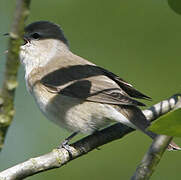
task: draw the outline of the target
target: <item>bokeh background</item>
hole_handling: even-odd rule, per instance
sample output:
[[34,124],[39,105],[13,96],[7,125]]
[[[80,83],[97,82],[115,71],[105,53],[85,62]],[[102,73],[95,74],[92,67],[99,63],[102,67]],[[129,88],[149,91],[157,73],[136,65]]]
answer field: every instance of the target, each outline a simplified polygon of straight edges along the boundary
[[[75,53],[90,60],[95,63],[114,72],[134,85],[138,89],[154,99],[150,102],[146,102],[148,106],[160,101],[176,93],[181,91],[180,68],[181,70],[181,15],[177,13],[171,8],[166,0],[116,0],[112,1],[94,0],[58,0],[50,1],[40,0],[31,2],[31,13],[28,19],[28,23],[39,20],[49,20],[61,25],[70,42],[71,50]],[[2,170],[33,157],[49,152],[61,142],[64,138],[68,136],[68,132],[58,127],[49,121],[41,114],[32,98],[27,92],[25,87],[23,67],[19,71],[19,85],[16,92],[16,99],[15,101],[16,113],[14,120],[7,134],[5,145],[0,155],[0,170]],[[33,180],[47,180],[52,179],[77,180],[84,179],[88,180],[97,179],[101,180],[116,179],[129,179],[151,143],[150,139],[140,132],[134,132],[124,138],[105,145],[99,150],[95,150],[84,156],[69,163],[60,169],[56,169],[27,178]],[[166,152],[164,156],[151,179],[157,180],[161,179],[168,180],[172,179],[177,180],[181,179],[180,169],[181,167],[181,152]],[[12,19],[15,6],[15,0],[1,0],[0,5],[0,33],[2,34],[9,31],[12,23]],[[7,48],[7,38],[0,35],[0,85],[1,85],[4,71],[5,55],[2,54]],[[181,139],[175,138],[176,142],[181,145]]]

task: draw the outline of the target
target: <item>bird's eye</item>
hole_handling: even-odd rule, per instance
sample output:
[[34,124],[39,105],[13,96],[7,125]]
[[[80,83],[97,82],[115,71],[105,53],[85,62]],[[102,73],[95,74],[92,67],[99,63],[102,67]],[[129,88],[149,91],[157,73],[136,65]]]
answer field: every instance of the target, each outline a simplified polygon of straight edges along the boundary
[[30,36],[34,39],[39,39],[40,38],[40,34],[36,33],[34,33]]

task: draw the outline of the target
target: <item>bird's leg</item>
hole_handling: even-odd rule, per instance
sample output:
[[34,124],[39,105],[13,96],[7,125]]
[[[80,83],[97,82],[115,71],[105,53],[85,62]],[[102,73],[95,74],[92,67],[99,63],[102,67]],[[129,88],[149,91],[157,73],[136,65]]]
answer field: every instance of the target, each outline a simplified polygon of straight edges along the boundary
[[59,146],[58,148],[61,149],[59,148],[63,148],[66,149],[70,154],[70,146],[68,144],[71,139],[79,133],[80,132],[75,132],[73,133],[65,139],[63,141]]

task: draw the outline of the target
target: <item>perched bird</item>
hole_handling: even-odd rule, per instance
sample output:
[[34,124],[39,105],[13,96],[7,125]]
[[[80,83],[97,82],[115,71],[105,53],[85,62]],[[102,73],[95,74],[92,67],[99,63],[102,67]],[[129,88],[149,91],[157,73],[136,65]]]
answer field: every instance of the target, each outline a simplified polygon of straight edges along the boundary
[[[67,39],[66,39],[60,26],[48,21],[39,21],[31,24],[25,28],[24,41],[25,42],[20,48],[20,60],[25,68],[25,77],[27,89],[31,93],[42,113],[50,120],[54,122],[58,125],[74,133],[64,141],[63,146],[67,144],[69,139],[78,133],[93,133],[103,127],[113,122],[119,122],[136,129],[140,130],[152,138],[155,138],[157,135],[145,129],[151,124],[146,119],[139,107],[145,105],[133,98],[150,99],[149,97],[136,90],[133,86],[106,69],[99,67],[85,59],[76,55],[70,51]],[[174,149],[174,146],[170,145],[170,147]]]

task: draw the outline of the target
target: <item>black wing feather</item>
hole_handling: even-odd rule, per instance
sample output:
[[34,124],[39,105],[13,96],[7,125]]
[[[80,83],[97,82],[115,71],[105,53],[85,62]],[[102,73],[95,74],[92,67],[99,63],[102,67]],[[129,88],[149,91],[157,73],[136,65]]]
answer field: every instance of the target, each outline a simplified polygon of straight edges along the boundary
[[133,86],[118,76],[111,72],[103,68],[99,67],[105,74],[107,76],[118,84],[129,96],[136,98],[151,100],[151,97],[148,96],[140,92],[134,88],[133,87]]
[[48,91],[55,93],[64,95],[89,101],[109,104],[120,105],[127,105],[144,106],[144,104],[131,98],[131,97],[142,98],[149,98],[148,96],[144,95],[136,90],[129,84],[114,74],[102,68],[98,67],[94,65],[90,65],[86,64],[87,65],[76,65],[67,67],[63,67],[57,70],[50,73],[42,78],[41,81],[42,84],[47,87]]

